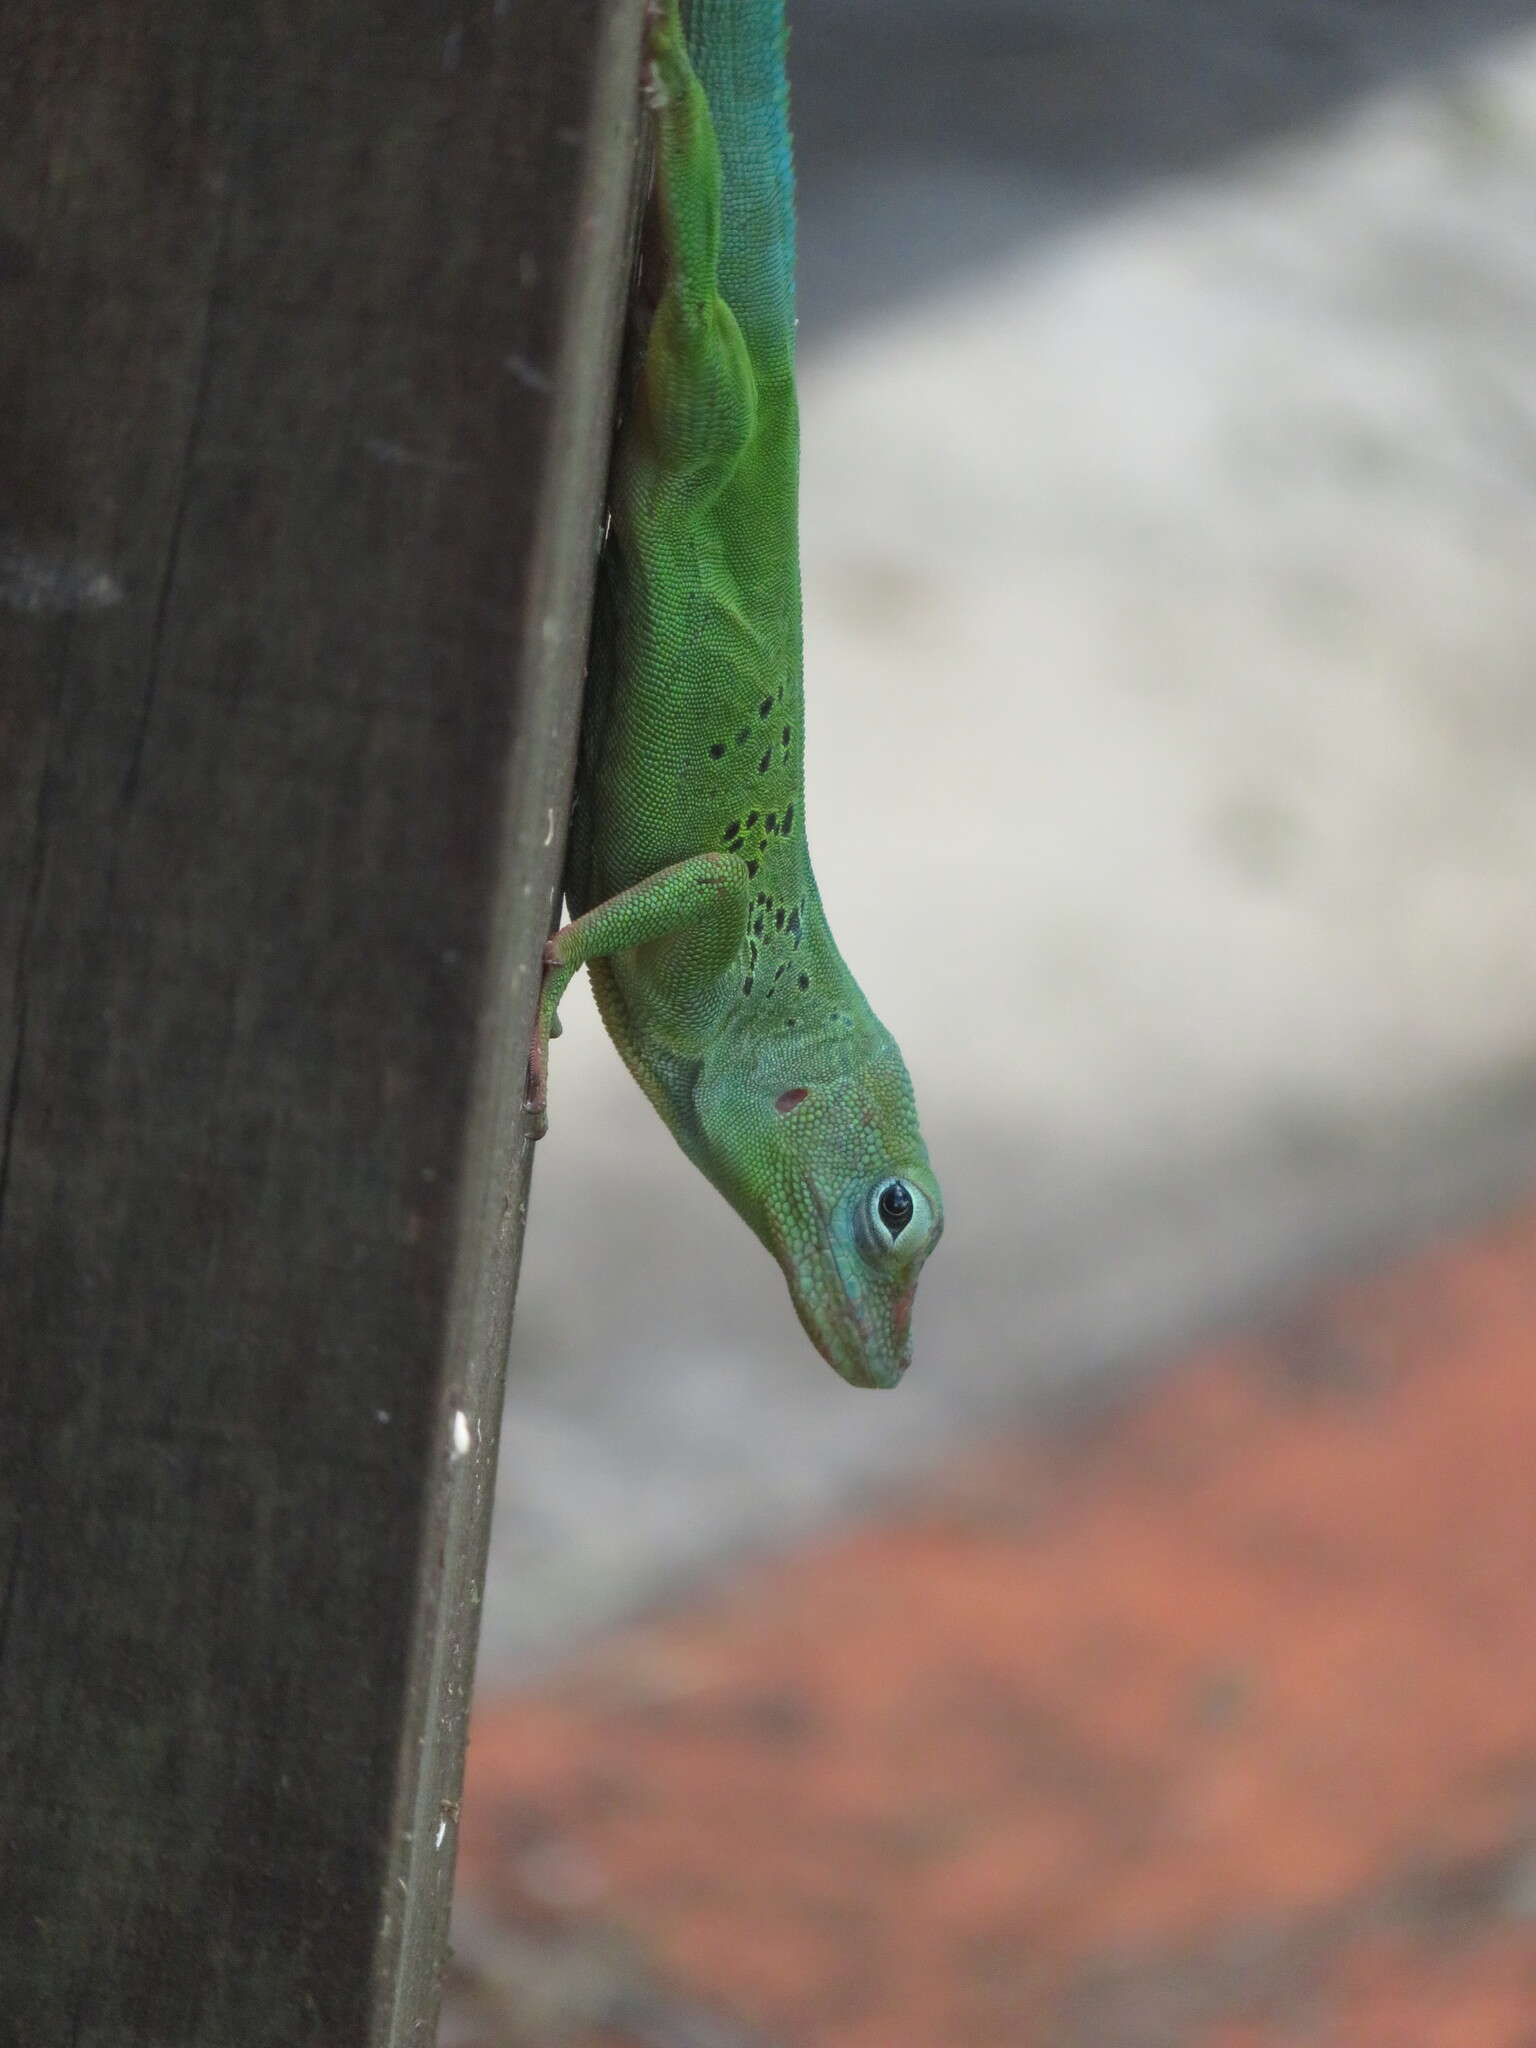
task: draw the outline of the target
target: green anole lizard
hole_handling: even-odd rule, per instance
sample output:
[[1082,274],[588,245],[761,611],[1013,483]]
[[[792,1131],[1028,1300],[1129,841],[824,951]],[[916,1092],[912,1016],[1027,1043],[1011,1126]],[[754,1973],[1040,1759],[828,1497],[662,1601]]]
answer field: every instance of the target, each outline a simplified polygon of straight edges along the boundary
[[681,1145],[780,1262],[805,1331],[836,1371],[855,1386],[894,1386],[911,1360],[910,1319],[919,1270],[941,1235],[942,1209],[901,1054],[846,966],[829,931],[807,854],[803,791],[803,704],[798,527],[798,420],[794,373],[794,189],[788,119],[783,0],[691,0],[686,36],[676,0],[654,0],[647,30],[646,95],[654,117],[656,169],[648,251],[660,260],[634,388],[617,437],[564,888],[572,920],[550,940],[529,1068],[529,1106],[543,1131],[549,1042],[570,977],[586,964],[604,1022],[624,1060]]

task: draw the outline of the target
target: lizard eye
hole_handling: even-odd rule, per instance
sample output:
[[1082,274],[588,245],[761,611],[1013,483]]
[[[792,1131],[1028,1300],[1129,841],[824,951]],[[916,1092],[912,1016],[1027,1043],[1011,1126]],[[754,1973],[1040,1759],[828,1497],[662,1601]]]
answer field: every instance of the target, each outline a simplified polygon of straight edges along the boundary
[[876,1185],[869,1195],[867,1205],[868,1231],[877,1252],[892,1252],[905,1235],[908,1241],[901,1248],[922,1243],[932,1231],[934,1220],[931,1206],[921,1191],[900,1178],[891,1178]]

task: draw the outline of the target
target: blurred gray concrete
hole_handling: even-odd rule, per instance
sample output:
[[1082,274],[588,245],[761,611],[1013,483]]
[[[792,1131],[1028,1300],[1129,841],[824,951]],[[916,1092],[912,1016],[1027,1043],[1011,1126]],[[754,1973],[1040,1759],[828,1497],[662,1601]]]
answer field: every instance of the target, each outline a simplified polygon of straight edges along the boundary
[[796,45],[806,218],[805,513],[812,842],[841,942],[909,1054],[948,1198],[950,1229],[920,1293],[914,1373],[895,1395],[853,1393],[808,1351],[768,1258],[681,1158],[573,991],[552,1074],[552,1133],[538,1161],[510,1385],[481,1681],[503,1683],[724,1558],[787,1538],[1024,1401],[1074,1393],[1220,1319],[1536,1181],[1536,352],[1536,44],[1529,7],[1116,5],[842,3],[801,8]]
[[1219,176],[1231,156],[1289,134],[1313,132],[1341,111],[1418,74],[1444,73],[1497,39],[1536,21],[1532,0],[1056,0],[789,0],[797,154],[801,171],[803,335],[814,343],[854,318],[910,301],[1172,176]]

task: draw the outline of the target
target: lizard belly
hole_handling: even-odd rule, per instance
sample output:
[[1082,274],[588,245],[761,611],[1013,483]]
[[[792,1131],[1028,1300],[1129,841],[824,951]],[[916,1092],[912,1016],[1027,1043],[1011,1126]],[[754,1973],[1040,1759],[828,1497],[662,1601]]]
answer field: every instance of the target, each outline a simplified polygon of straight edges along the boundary
[[[804,865],[802,700],[798,589],[759,581],[746,591],[717,525],[694,530],[664,546],[652,535],[625,534],[617,523],[604,566],[604,621],[594,643],[583,779],[585,873],[573,877],[587,907],[695,853],[733,851],[787,888],[793,869]],[[623,789],[625,804],[609,808],[600,799],[604,789]]]

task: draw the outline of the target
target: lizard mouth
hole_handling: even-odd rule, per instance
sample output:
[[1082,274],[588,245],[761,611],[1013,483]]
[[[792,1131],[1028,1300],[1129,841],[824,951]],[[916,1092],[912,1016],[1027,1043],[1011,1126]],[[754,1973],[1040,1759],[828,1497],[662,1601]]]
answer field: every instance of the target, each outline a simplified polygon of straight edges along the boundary
[[859,1388],[886,1389],[896,1386],[904,1376],[911,1359],[910,1341],[878,1328],[870,1317],[848,1300],[811,1302],[796,1292],[794,1301],[803,1326],[815,1347],[845,1382]]
[[867,1389],[888,1389],[896,1386],[905,1374],[911,1359],[910,1343],[892,1344],[886,1334],[875,1329],[868,1318],[855,1311],[840,1314],[835,1307],[830,1314],[808,1315],[802,1308],[801,1321],[820,1352],[848,1384]]

